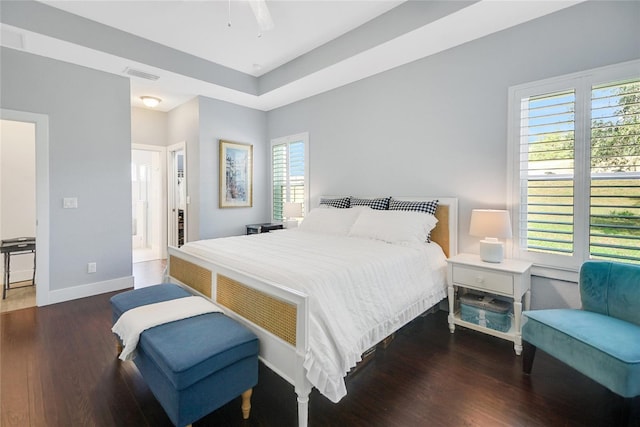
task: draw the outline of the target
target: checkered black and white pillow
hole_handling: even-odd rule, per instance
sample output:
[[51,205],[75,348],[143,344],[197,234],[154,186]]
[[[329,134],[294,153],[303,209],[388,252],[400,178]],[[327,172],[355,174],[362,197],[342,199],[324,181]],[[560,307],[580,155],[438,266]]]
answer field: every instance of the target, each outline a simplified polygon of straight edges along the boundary
[[[389,207],[389,210],[407,211],[414,212],[421,212],[435,216],[439,201],[438,200],[424,201],[403,201],[391,199]],[[431,233],[429,233],[426,240],[428,243],[431,242]]]
[[331,199],[321,198],[320,203],[320,205],[324,205],[329,206],[336,208],[350,208],[351,204],[350,203],[351,198],[349,197],[345,197],[343,198],[339,198]]
[[435,215],[438,206],[439,200],[423,201],[403,201],[391,199],[389,206],[389,210],[396,210],[417,212],[421,212],[433,215]]
[[388,210],[391,197],[382,198],[366,199],[351,197],[350,202],[350,206],[366,206],[372,209],[377,210]]

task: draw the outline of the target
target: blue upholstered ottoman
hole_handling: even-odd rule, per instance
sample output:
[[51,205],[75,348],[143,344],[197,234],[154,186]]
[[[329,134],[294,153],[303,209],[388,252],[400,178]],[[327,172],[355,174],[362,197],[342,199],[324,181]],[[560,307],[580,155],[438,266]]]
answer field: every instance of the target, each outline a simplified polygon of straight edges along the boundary
[[[257,384],[258,372],[258,341],[256,336],[245,327],[221,313],[209,313],[164,324],[148,329],[141,334],[136,356],[133,360],[152,392],[176,427],[190,424],[242,394],[243,418],[249,418],[251,388]],[[126,311],[138,306],[190,296],[189,292],[174,284],[163,284],[117,294],[111,300],[114,323]]]

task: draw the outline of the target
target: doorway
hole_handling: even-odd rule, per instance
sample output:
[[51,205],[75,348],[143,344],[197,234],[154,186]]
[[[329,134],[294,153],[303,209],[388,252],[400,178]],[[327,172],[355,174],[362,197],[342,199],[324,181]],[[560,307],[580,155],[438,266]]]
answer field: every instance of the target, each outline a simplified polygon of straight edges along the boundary
[[168,185],[167,189],[168,197],[168,245],[176,247],[181,247],[186,242],[187,234],[187,209],[189,202],[189,197],[187,191],[186,146],[185,142],[181,142],[168,147],[167,153]]
[[132,144],[131,174],[132,180],[132,251],[134,263],[163,259],[166,239],[163,232],[164,227],[163,190],[164,175],[163,160],[166,148],[146,145]]
[[[35,287],[31,288],[37,294],[28,304],[42,306],[49,304],[49,153],[48,116],[44,115],[5,109],[0,109],[0,171],[0,233],[2,239],[21,237],[36,237],[37,258],[30,254],[23,254],[17,257],[11,257],[11,282],[31,281],[35,272]],[[18,289],[11,288],[7,294],[9,299]]]

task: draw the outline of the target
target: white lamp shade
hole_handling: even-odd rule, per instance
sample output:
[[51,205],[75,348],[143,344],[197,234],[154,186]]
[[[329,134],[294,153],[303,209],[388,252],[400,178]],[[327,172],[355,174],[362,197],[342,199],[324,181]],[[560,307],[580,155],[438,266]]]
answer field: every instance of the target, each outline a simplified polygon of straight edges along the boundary
[[302,203],[294,202],[285,202],[283,205],[283,218],[297,218],[302,217]]
[[486,237],[480,243],[480,258],[486,262],[501,263],[504,258],[504,247],[502,243],[496,239],[501,238],[508,238],[512,237],[510,218],[509,212],[505,210],[497,210],[475,209],[472,212],[470,226],[470,235],[481,237]]
[[475,209],[472,212],[470,224],[470,235],[478,237],[508,238],[512,237],[511,225],[509,212],[505,210]]

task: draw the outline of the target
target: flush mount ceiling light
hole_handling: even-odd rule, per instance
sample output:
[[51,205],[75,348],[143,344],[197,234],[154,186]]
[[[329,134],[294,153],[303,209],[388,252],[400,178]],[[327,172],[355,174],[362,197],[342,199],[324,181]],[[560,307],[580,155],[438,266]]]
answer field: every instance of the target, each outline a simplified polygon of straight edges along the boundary
[[161,101],[161,99],[156,97],[148,96],[143,96],[139,99],[141,99],[144,105],[150,108],[153,108],[157,106]]

